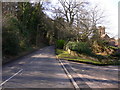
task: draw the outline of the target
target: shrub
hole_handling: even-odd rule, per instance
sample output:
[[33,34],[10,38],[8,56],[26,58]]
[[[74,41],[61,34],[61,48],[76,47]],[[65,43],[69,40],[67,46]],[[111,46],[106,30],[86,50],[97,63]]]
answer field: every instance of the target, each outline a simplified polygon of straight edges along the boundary
[[[2,48],[3,48],[3,55],[17,55],[19,51],[19,40],[16,35],[12,33],[6,33],[6,34],[4,33],[4,35],[6,35],[6,36],[3,36],[4,40],[3,40],[3,44],[2,44],[3,45]],[[7,37],[6,37],[7,36]]]
[[70,41],[65,45],[66,49],[71,49],[72,51],[72,49],[75,44],[75,42],[72,42]]
[[3,24],[3,28],[2,37],[3,35],[2,42],[3,42],[2,45],[3,55],[17,55],[20,49],[19,44],[19,29],[17,25],[18,24],[18,20],[13,16],[10,17],[9,15],[8,17],[5,18],[7,18]]
[[69,42],[66,44],[66,48],[68,48],[74,51],[76,51],[80,53],[89,54],[90,55],[92,51],[89,45],[87,44],[89,43],[83,42]]
[[56,48],[63,49],[65,42],[64,40],[57,40],[56,43]]
[[120,49],[118,49],[118,50],[114,52],[111,56],[115,57],[119,59],[120,59]]

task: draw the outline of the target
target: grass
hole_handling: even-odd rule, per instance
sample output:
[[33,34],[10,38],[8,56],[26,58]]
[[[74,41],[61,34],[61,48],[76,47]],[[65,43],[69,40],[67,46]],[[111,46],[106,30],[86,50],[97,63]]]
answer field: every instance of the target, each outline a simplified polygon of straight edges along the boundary
[[100,66],[105,65],[120,65],[120,63],[116,63],[109,61],[111,62],[106,63],[100,62],[100,61],[96,59],[97,60],[86,59],[80,58],[82,57],[74,56],[70,55],[68,52],[61,49],[56,49],[56,53],[58,57],[58,58],[70,61],[72,61],[84,63],[96,65],[102,65]]
[[107,46],[110,48],[115,49],[120,49],[120,47],[111,46]]
[[58,58],[71,61],[74,61],[86,63],[97,64],[102,64],[102,63],[96,60],[95,62],[95,60],[85,59],[81,58],[77,56],[73,56],[68,53],[68,52],[61,49],[56,49],[56,53],[58,57]]

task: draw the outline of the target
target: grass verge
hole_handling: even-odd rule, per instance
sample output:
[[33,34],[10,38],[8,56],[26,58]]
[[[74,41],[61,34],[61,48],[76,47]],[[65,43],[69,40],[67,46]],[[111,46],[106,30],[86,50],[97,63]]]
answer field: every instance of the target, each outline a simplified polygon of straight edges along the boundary
[[73,56],[68,53],[68,52],[61,49],[56,49],[56,53],[59,59],[64,59],[65,60],[77,62],[89,64],[98,65],[102,66],[107,65],[120,65],[120,63],[116,63],[118,64],[112,62],[106,63],[100,62],[100,61],[96,59],[97,60],[86,59],[88,58],[84,59],[82,58],[77,56]]

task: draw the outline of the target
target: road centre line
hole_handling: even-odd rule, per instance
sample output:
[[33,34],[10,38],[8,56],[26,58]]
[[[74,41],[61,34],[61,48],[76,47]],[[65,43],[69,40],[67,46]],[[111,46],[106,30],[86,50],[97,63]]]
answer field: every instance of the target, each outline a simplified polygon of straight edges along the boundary
[[7,82],[15,76],[20,73],[23,69],[20,69],[19,71],[9,78],[1,83],[0,86],[1,86]]

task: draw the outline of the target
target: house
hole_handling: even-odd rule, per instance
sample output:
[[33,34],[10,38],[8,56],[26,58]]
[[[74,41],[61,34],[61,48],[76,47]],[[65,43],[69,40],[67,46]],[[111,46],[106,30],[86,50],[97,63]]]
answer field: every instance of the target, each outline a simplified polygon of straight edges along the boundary
[[[118,46],[117,40],[113,39],[115,38],[110,38],[108,34],[105,33],[105,27],[104,26],[102,27],[103,26],[98,26],[98,31],[101,39],[102,38],[104,40],[108,41],[109,45],[114,46]],[[119,46],[120,46],[120,45],[119,44]]]
[[120,47],[120,38],[116,41],[118,41],[118,47]]

